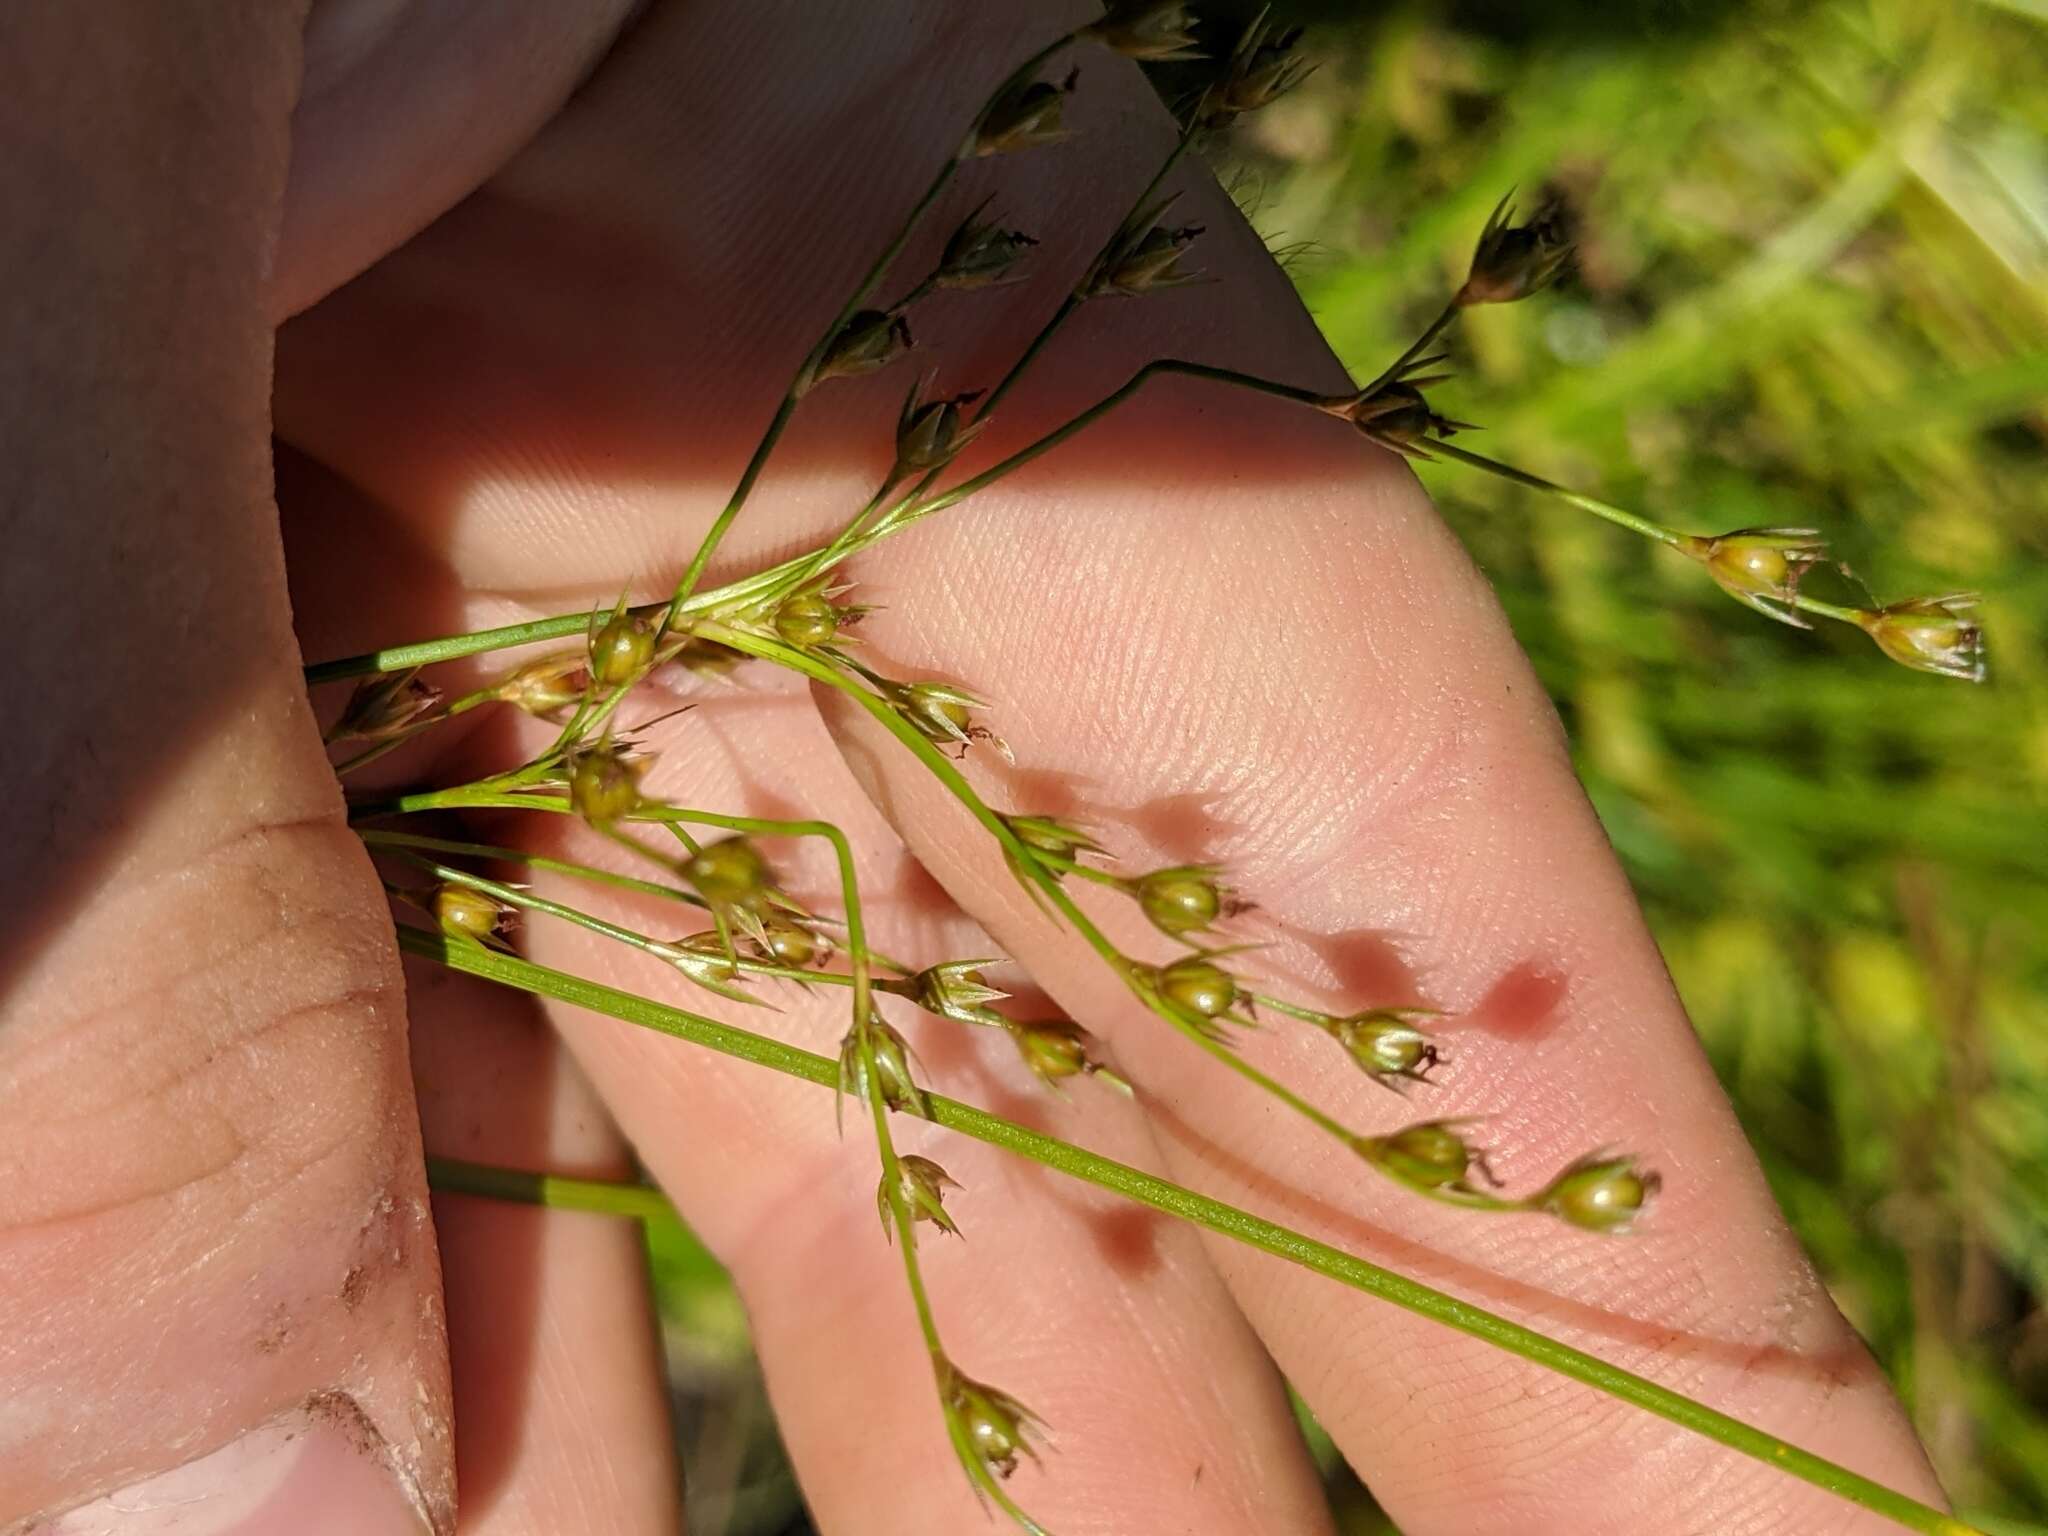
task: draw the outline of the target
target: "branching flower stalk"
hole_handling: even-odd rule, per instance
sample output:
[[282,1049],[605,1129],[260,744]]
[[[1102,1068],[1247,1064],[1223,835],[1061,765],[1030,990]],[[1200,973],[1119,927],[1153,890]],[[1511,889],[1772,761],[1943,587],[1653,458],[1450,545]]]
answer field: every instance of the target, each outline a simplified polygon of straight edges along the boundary
[[[1414,459],[1449,460],[1555,496],[1689,556],[1732,596],[1774,619],[1804,627],[1804,614],[1858,625],[1895,662],[1971,680],[1983,676],[1982,640],[1962,595],[1850,608],[1807,596],[1799,581],[1827,557],[1810,529],[1686,534],[1452,444],[1466,425],[1437,414],[1423,392],[1450,378],[1433,347],[1465,307],[1521,300],[1552,281],[1570,249],[1548,212],[1520,225],[1505,198],[1481,232],[1467,277],[1414,342],[1367,386],[1339,395],[1191,361],[1159,358],[1043,436],[942,491],[938,483],[1081,304],[1188,285],[1197,226],[1165,223],[1175,195],[1161,188],[1199,136],[1281,95],[1311,67],[1261,13],[1185,112],[1175,144],[1049,317],[991,389],[940,397],[923,378],[905,396],[888,477],[827,543],[708,591],[701,581],[810,391],[887,368],[911,346],[907,309],[931,291],[1000,288],[1035,241],[974,209],[955,229],[935,267],[883,308],[875,295],[964,162],[1057,143],[1077,72],[1039,79],[1048,60],[1079,41],[1141,60],[1189,58],[1195,42],[1183,4],[1121,0],[1103,17],[1039,48],[992,91],[899,228],[802,359],[734,487],[668,597],[392,648],[308,668],[308,684],[363,677],[328,736],[366,744],[337,768],[352,772],[460,713],[501,702],[558,725],[553,742],[522,764],[466,784],[357,799],[351,818],[373,852],[434,884],[391,888],[435,925],[401,924],[401,947],[459,970],[612,1015],[851,1093],[869,1108],[881,1171],[876,1202],[901,1259],[950,1439],[972,1486],[1026,1532],[1043,1530],[1003,1489],[1037,1421],[1010,1395],[966,1376],[947,1356],[916,1254],[920,1225],[955,1232],[940,1165],[896,1151],[891,1114],[917,1114],[1307,1266],[1587,1383],[1925,1532],[1956,1536],[1967,1527],[1671,1391],[1296,1233],[934,1094],[917,1081],[908,1045],[876,1008],[877,995],[897,998],[962,1028],[1002,1028],[1049,1087],[1083,1074],[1123,1087],[1072,1021],[1011,1019],[977,959],[946,960],[913,972],[869,947],[848,840],[827,821],[748,818],[666,804],[642,792],[644,722],[621,724],[624,705],[657,670],[762,661],[838,691],[874,719],[974,818],[1034,902],[1081,938],[1143,1007],[1214,1059],[1412,1193],[1470,1211],[1549,1216],[1589,1234],[1625,1232],[1655,1196],[1659,1178],[1627,1154],[1590,1153],[1520,1197],[1498,1193],[1482,1149],[1456,1120],[1429,1117],[1386,1132],[1358,1132],[1239,1054],[1236,1034],[1269,1013],[1325,1032],[1370,1080],[1400,1095],[1426,1085],[1442,1061],[1426,1009],[1372,1006],[1341,1015],[1247,988],[1230,969],[1235,946],[1217,930],[1244,906],[1219,867],[1193,865],[1120,873],[1091,833],[1030,811],[990,807],[958,764],[976,746],[1004,752],[976,695],[954,684],[888,678],[849,654],[847,630],[862,614],[837,568],[914,523],[978,495],[1100,421],[1155,378],[1177,376],[1277,399],[1336,418],[1371,441]],[[509,948],[518,913],[572,924],[661,961],[695,986],[729,1000],[759,1004],[751,980],[846,988],[852,1017],[836,1061],[522,961]],[[647,868],[653,879],[390,825],[416,813],[490,809],[572,816]],[[712,926],[662,940],[469,867],[510,863],[692,908]],[[845,970],[833,969],[832,917],[811,913],[779,889],[754,837],[822,838],[838,867]],[[647,1192],[611,1197],[604,1186],[437,1163],[441,1184],[583,1207],[645,1213]],[[1156,963],[1124,953],[1074,897],[1072,879],[1128,899],[1178,952]],[[582,645],[532,658],[451,702],[419,670],[431,664],[575,636]]]

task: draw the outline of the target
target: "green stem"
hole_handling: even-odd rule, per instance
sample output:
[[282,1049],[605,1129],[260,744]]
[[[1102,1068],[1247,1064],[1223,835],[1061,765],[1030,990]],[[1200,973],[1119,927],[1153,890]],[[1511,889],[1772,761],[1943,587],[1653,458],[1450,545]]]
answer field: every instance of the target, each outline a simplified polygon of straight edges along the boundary
[[551,1208],[621,1216],[646,1220],[673,1217],[673,1206],[659,1190],[642,1184],[583,1179],[431,1156],[425,1160],[429,1184],[436,1192],[456,1193]]
[[[934,1123],[1265,1252],[1476,1338],[1653,1414],[1929,1536],[1984,1536],[1974,1527],[1710,1407],[1505,1318],[1248,1212],[942,1095],[929,1094]],[[838,1086],[838,1064],[812,1052],[479,946],[458,945],[429,930],[407,926],[398,930],[399,947],[464,973],[622,1020],[831,1089]]]
[[[541,856],[510,847],[438,838],[380,829],[357,828],[357,835],[367,846],[418,850],[504,862],[515,862],[591,882],[702,907],[704,901],[693,892],[588,865]],[[531,803],[529,797],[519,797],[516,803],[523,806]],[[567,811],[569,802],[562,800],[561,807]]]
[[1582,510],[1669,546],[1682,547],[1686,536],[1627,510],[1506,464],[1466,450],[1432,437],[1424,446],[1429,453],[1446,457],[1526,487],[1542,491]]

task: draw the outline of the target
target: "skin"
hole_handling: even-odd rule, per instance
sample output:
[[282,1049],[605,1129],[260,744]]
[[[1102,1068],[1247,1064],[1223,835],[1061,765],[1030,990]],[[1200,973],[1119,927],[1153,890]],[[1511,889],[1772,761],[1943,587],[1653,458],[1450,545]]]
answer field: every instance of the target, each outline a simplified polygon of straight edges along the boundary
[[[833,1534],[981,1529],[944,1444],[895,1257],[874,1232],[874,1155],[814,1090],[588,1017],[396,964],[382,898],[324,766],[299,661],[668,588],[712,518],[797,361],[1002,69],[1056,24],[1036,7],[710,1],[552,23],[365,5],[191,33],[135,0],[125,34],[47,4],[0,21],[0,194],[6,337],[0,445],[17,471],[0,592],[26,640],[1,686],[26,759],[10,801],[0,1067],[0,1529],[72,1507],[208,1453],[262,1422],[341,1402],[432,1523],[483,1532],[674,1529],[677,1505],[636,1251],[618,1224],[437,1198],[428,1227],[419,1150],[616,1174],[627,1142],[737,1277],[810,1507]],[[997,805],[1095,819],[1129,868],[1217,857],[1259,907],[1257,972],[1333,1007],[1424,1000],[1448,1010],[1449,1064],[1416,1113],[1471,1116],[1514,1190],[1596,1145],[1641,1151],[1667,1179],[1653,1217],[1626,1239],[1448,1211],[1389,1187],[1172,1038],[1028,904],[936,785],[864,721],[780,675],[673,685],[698,708],[657,728],[651,791],[686,805],[837,820],[854,840],[876,943],[915,962],[1004,949],[1052,1003],[1105,1037],[1143,1095],[1037,1090],[1003,1041],[903,1020],[933,1077],[974,1099],[1291,1222],[1655,1376],[1926,1499],[1939,1494],[1898,1409],[1774,1211],[1493,601],[1403,466],[1332,422],[1175,380],[1030,470],[857,564],[867,659],[893,675],[953,677],[993,698],[1017,768],[976,752],[968,772]],[[1881,1531],[1884,1524],[1678,1431],[1354,1294],[906,1125],[899,1144],[944,1162],[965,1237],[922,1244],[947,1345],[966,1370],[1023,1398],[1055,1428],[1059,1451],[1011,1487],[1055,1531],[1325,1529],[1268,1351],[1409,1533]],[[932,302],[912,322],[946,393],[995,377],[1161,155],[1171,130],[1128,65],[1087,53],[1068,147],[971,167],[904,271],[985,193],[1042,240],[1035,284]],[[980,467],[1167,354],[1339,389],[1344,380],[1259,244],[1198,169],[1181,177],[1210,286],[1086,309],[962,466]],[[910,369],[817,391],[711,573],[715,581],[819,540],[874,487]],[[536,923],[523,939],[534,958],[830,1050],[844,999],[733,1008],[577,930]],[[1360,1128],[1387,1129],[1404,1113],[1322,1039],[1274,1026],[1245,1051]],[[382,766],[386,782],[477,773],[545,740],[531,722],[487,712]],[[496,820],[484,833],[607,863],[622,855],[567,826]],[[661,932],[674,914],[535,879],[540,890]],[[830,868],[814,847],[773,850],[795,891],[828,901]],[[1112,903],[1100,917],[1134,952],[1166,953]]]

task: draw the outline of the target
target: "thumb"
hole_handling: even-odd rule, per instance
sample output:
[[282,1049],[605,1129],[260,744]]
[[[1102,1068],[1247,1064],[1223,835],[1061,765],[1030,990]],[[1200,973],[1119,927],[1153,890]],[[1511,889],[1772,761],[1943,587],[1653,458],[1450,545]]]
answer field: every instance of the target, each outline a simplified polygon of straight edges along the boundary
[[10,482],[0,496],[0,603],[16,640],[0,681],[11,780],[0,814],[0,1269],[0,1529],[48,1531],[418,1531],[452,1526],[453,1482],[441,1294],[407,1070],[402,992],[378,884],[352,839],[299,682],[271,492],[268,450],[270,338],[259,304],[281,208],[302,18],[263,0],[191,8],[128,0],[87,8],[34,0],[0,14],[0,455]]

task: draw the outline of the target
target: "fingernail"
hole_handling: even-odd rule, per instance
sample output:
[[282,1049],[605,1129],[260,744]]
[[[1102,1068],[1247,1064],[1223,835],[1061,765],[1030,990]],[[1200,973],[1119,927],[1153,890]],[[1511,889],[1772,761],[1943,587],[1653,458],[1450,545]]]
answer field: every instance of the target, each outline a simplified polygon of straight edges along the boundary
[[195,1461],[96,1500],[35,1529],[35,1536],[432,1536],[417,1502],[386,1454],[382,1439],[350,1399],[337,1395],[322,1398]]

